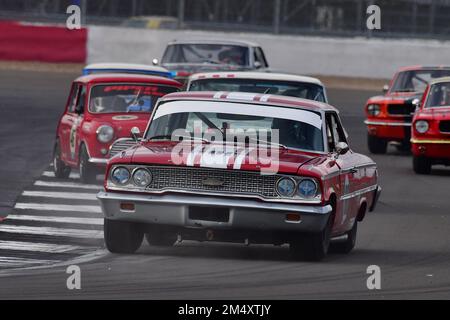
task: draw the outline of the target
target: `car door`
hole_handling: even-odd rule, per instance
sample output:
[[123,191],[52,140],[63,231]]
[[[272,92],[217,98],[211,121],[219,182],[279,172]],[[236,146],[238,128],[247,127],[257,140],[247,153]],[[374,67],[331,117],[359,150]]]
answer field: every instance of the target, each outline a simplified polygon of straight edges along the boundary
[[336,224],[339,229],[346,230],[353,225],[353,223],[359,208],[359,204],[355,195],[355,192],[359,190],[361,182],[360,170],[357,165],[359,160],[359,156],[350,150],[344,154],[337,154],[336,147],[339,142],[348,143],[345,131],[336,112],[326,112],[326,118],[328,145],[330,151],[332,152],[337,164],[340,169],[340,176],[339,180],[340,186],[340,193],[337,200],[338,204],[336,214]]
[[85,116],[86,109],[85,107],[87,98],[86,93],[86,85],[80,85],[77,101],[74,112],[75,117],[71,128],[70,137],[70,156],[71,156],[70,160],[74,165],[78,165],[78,161],[79,155],[80,145],[84,138],[82,130],[83,123]]
[[75,108],[77,101],[79,93],[80,87],[80,83],[73,83],[71,89],[65,112],[60,121],[58,137],[60,141],[61,153],[62,160],[67,163],[71,161],[70,149],[70,145],[71,131],[74,123],[77,116],[75,112]]

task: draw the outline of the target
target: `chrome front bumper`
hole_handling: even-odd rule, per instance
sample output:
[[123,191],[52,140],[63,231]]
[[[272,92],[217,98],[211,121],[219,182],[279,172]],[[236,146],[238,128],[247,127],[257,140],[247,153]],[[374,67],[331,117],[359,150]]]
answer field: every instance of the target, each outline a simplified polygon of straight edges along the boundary
[[[333,208],[329,205],[317,206],[273,203],[250,200],[203,196],[166,194],[168,195],[142,195],[111,192],[101,192],[96,196],[100,201],[105,218],[143,223],[192,228],[231,229],[240,229],[270,231],[290,231],[313,232],[322,231]],[[195,206],[225,208],[229,208],[229,216],[228,221],[224,222],[190,219],[189,206]],[[300,220],[295,222],[286,220],[288,213],[295,213],[300,215]],[[120,203],[134,203],[135,210],[131,211],[121,209]]]
[[387,126],[403,126],[410,127],[412,123],[408,122],[394,122],[378,121],[374,121],[366,120],[365,119],[364,124],[369,125]]
[[90,163],[102,165],[106,165],[109,159],[101,158],[89,158],[88,161]]

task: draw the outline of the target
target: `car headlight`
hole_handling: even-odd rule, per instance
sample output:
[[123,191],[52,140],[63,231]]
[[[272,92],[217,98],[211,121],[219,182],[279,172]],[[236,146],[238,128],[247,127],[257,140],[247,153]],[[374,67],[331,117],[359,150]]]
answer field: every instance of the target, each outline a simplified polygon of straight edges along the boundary
[[429,127],[429,125],[427,121],[425,120],[419,120],[415,122],[415,127],[416,131],[420,133],[424,133],[428,131]]
[[312,198],[316,196],[318,188],[316,182],[315,182],[311,179],[303,179],[298,185],[297,191],[299,196],[303,198]]
[[96,132],[97,134],[97,138],[99,142],[104,143],[110,142],[113,138],[114,134],[114,130],[111,126],[107,125],[103,125],[99,127]]
[[129,181],[130,177],[130,172],[127,168],[123,167],[118,167],[114,169],[111,175],[111,179],[115,184],[122,185],[126,184]]
[[133,181],[136,186],[141,187],[145,187],[149,185],[151,183],[152,179],[152,174],[146,169],[142,169],[142,168],[134,171],[133,176]]
[[381,109],[380,105],[376,104],[369,104],[367,107],[367,111],[370,115],[375,116],[379,115]]
[[279,195],[283,197],[292,197],[294,194],[296,185],[294,180],[290,178],[282,178],[280,179],[279,179],[276,185],[276,189]]

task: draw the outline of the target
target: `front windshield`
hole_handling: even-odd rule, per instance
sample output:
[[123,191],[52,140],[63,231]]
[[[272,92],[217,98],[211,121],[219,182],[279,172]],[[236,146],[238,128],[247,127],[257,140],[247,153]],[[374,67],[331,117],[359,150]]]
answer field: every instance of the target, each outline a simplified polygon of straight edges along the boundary
[[439,107],[450,106],[450,82],[445,82],[441,83],[438,83],[431,86],[426,102],[425,107]]
[[246,66],[249,64],[248,57],[249,57],[248,48],[244,46],[223,44],[174,44],[168,46],[162,60],[162,64],[169,63],[199,63],[222,64],[241,66]]
[[321,114],[300,109],[276,107],[261,105],[204,101],[174,101],[165,103],[159,106],[155,113],[145,138],[149,140],[160,139],[177,141],[179,136],[188,137],[192,139],[197,138],[207,141],[217,140],[216,136],[212,139],[213,132],[220,132],[220,139],[230,141],[229,136],[233,137],[232,141],[238,141],[250,143],[275,144],[284,147],[320,152],[324,151]]
[[211,91],[244,92],[268,94],[274,94],[295,97],[325,102],[325,98],[322,86],[315,84],[298,82],[246,79],[220,78],[213,78],[211,79],[201,79],[192,82],[189,88],[189,91]]
[[106,85],[96,85],[91,90],[89,102],[89,111],[93,113],[113,113],[136,112],[151,112],[158,98],[164,96],[165,94],[177,91],[176,87],[151,85],[131,84],[110,84]]
[[432,79],[448,76],[450,76],[450,70],[442,69],[429,69],[427,70],[412,70],[401,72],[398,75],[392,87],[391,92],[424,92],[427,85]]

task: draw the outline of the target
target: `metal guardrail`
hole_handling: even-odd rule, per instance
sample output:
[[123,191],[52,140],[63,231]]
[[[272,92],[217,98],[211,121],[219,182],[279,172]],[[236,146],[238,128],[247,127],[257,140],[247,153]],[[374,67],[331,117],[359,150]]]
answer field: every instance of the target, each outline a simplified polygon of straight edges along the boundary
[[[136,17],[149,16],[154,17],[171,17],[175,21],[175,27],[181,29],[202,29],[226,31],[247,31],[292,34],[343,36],[386,37],[402,37],[450,39],[450,0],[379,0],[375,1],[369,0],[164,0],[0,0],[0,18],[34,21],[65,23],[65,9],[72,4],[79,4],[86,15],[83,20],[89,24],[122,25],[140,25],[129,21]],[[366,10],[369,5],[376,3],[381,9],[381,30],[368,30],[366,26]],[[143,27],[158,27],[165,28],[164,24],[142,23]]]

